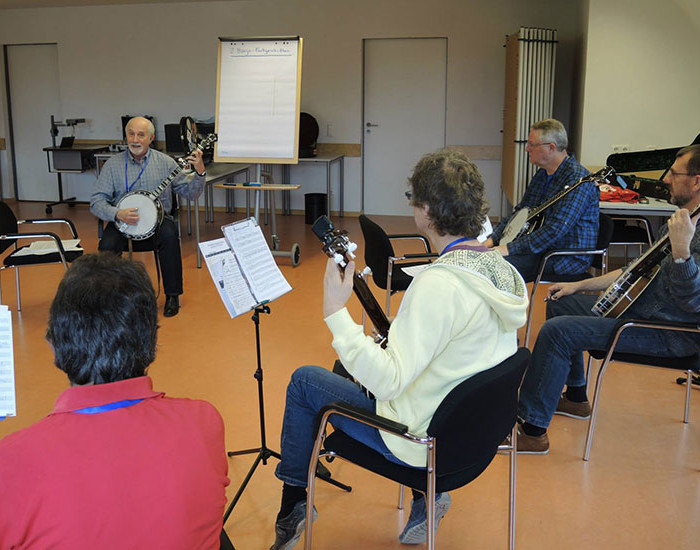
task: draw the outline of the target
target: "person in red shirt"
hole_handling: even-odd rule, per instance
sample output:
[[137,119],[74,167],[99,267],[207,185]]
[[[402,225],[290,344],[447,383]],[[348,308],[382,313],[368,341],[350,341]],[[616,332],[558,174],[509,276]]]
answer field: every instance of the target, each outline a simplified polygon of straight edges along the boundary
[[0,440],[0,549],[83,549],[166,548],[172,550],[219,549],[228,480],[222,417],[211,404],[203,401],[168,397],[154,390],[145,370],[155,359],[158,316],[154,289],[143,266],[108,254],[90,254],[76,260],[62,280],[52,304],[46,336],[55,353],[55,365],[67,374],[71,387],[59,395],[53,412],[35,424]]

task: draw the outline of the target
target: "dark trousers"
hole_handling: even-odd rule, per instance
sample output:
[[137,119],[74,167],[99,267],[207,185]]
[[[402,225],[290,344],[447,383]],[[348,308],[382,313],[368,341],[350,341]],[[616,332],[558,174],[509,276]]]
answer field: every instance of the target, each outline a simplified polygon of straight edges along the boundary
[[[527,254],[516,254],[505,256],[505,259],[515,267],[526,282],[533,282],[536,278],[543,255]],[[551,262],[548,262],[543,275],[553,275],[554,273]]]
[[[180,248],[180,242],[177,225],[170,219],[165,217],[155,236],[141,241],[133,241],[133,251],[148,251],[153,249],[153,241],[154,237],[158,252],[158,256],[165,294],[169,296],[175,296],[183,294],[183,281],[182,264]],[[116,227],[114,223],[110,222],[105,227],[98,247],[99,251],[110,251],[120,254],[128,248],[128,240]]]

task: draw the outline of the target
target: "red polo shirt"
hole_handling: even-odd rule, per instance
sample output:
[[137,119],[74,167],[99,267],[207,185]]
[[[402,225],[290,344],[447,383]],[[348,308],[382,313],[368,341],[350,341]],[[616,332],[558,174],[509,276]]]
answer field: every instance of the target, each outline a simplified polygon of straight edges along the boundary
[[[0,443],[0,549],[126,549],[130,548],[183,550],[218,549],[228,483],[223,421],[214,407],[205,401],[166,397],[153,391],[151,378],[142,377],[108,384],[70,387],[58,397],[54,411],[36,424],[5,437]],[[113,410],[88,414],[78,411],[126,400],[142,400]]]

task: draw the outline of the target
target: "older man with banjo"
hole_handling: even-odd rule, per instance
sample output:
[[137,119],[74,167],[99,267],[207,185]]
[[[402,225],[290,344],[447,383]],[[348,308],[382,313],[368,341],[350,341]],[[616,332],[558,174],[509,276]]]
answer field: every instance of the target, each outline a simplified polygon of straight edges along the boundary
[[[547,251],[554,249],[585,248],[595,248],[599,223],[599,197],[597,189],[592,181],[580,181],[589,173],[566,149],[568,144],[567,133],[561,122],[553,119],[545,119],[532,125],[528,137],[526,149],[530,162],[539,168],[529,184],[521,201],[510,216],[501,221],[484,245],[491,247],[495,246],[520,273],[527,283],[535,279],[541,258]],[[549,273],[564,274],[579,274],[589,270],[593,257],[589,256],[564,256],[553,258]],[[532,220],[529,213],[542,208],[541,215]],[[575,184],[577,188],[568,193],[563,192]]]
[[[584,419],[590,417],[591,409],[587,399],[583,359],[583,350],[605,350],[610,336],[617,324],[618,317],[700,323],[700,232],[697,228],[697,221],[700,216],[700,144],[681,148],[663,181],[670,187],[670,202],[680,207],[660,229],[660,236],[650,250],[623,270],[619,269],[602,276],[572,283],[558,283],[550,286],[546,321],[540,330],[520,392],[519,416],[522,420],[522,438],[518,437],[518,451],[533,454],[545,454],[550,449],[546,430],[554,413]],[[662,357],[681,357],[694,354],[700,343],[696,336],[686,333],[632,327],[621,334],[615,349],[620,352]],[[600,297],[590,292],[605,291]]]
[[[150,148],[155,132],[153,124],[145,117],[134,117],[127,123],[126,131],[128,150],[114,156],[106,162],[96,183],[91,200],[91,212],[100,219],[109,222],[104,229],[98,250],[122,253],[127,246],[129,237],[137,241],[155,235],[156,247],[166,296],[164,316],[168,317],[176,315],[179,310],[179,297],[183,292],[182,264],[177,226],[169,215],[172,209],[171,191],[167,189],[158,197],[150,197],[151,193],[160,187],[163,180],[171,178],[172,191],[190,200],[196,199],[204,188],[206,176],[201,149],[195,149],[180,164],[165,154]],[[195,172],[192,178],[180,171],[185,163],[190,164]],[[129,195],[134,200],[124,201],[125,195]]]

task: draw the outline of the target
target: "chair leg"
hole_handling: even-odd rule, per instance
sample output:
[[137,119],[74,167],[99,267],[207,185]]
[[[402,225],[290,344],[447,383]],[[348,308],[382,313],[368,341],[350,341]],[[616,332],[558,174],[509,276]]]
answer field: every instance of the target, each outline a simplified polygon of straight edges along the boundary
[[391,298],[391,284],[393,273],[393,264],[394,266],[391,256],[388,261],[387,275],[386,286],[386,316],[388,317],[390,316]]
[[516,494],[517,460],[517,422],[516,422],[511,433],[511,445],[509,461],[509,523],[508,544],[509,550],[514,550],[515,545],[516,511]]
[[18,311],[21,311],[21,306],[20,287],[19,268],[15,267],[16,290],[17,296],[17,307]]
[[436,455],[435,444],[433,440],[428,446],[427,477],[426,505],[427,521],[427,550],[435,550],[435,533],[436,529],[435,520],[436,475]]
[[584,462],[589,460],[590,452],[597,414],[600,397],[600,393],[603,376],[611,359],[608,355],[603,362],[598,373],[595,390],[586,438],[585,449],[583,458]]
[[689,369],[687,372],[686,395],[685,405],[683,422],[687,424],[689,421],[689,412],[690,400],[692,385],[692,370]]
[[399,483],[398,502],[398,506],[397,506],[399,510],[403,510],[404,508],[404,485],[400,484]]
[[586,392],[588,395],[590,384],[590,374],[592,369],[593,357],[589,354],[586,370],[585,378],[586,380],[586,384],[585,386]]

